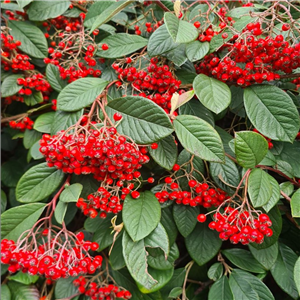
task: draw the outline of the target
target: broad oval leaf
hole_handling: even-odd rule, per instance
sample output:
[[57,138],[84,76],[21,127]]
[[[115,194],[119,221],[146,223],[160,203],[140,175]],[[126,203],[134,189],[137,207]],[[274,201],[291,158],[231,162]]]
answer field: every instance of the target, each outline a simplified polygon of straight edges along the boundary
[[185,242],[188,252],[198,265],[202,266],[213,258],[218,252],[222,245],[222,241],[219,237],[217,232],[213,231],[208,228],[208,223],[198,223],[194,230],[189,236],[185,238]]
[[177,158],[177,145],[176,145],[174,137],[170,135],[162,139],[157,142],[159,148],[155,149],[149,148],[149,152],[151,156],[157,164],[168,170],[171,170],[176,162]]
[[8,286],[11,292],[12,300],[39,300],[40,298],[40,293],[36,286],[34,285],[26,285],[16,282],[12,281],[8,281]]
[[269,182],[271,186],[272,190],[271,196],[267,203],[264,205],[263,206],[263,207],[267,213],[268,212],[276,205],[280,198],[280,188],[278,183],[274,177],[270,176],[268,176]]
[[33,106],[39,103],[42,103],[44,101],[42,93],[39,91],[37,92],[33,92],[30,96],[24,95],[24,103],[29,106]]
[[299,117],[297,109],[291,98],[286,93],[276,86],[266,85],[255,85],[247,88],[244,91],[244,103],[247,115],[256,129],[264,135],[274,140],[292,142],[299,131]]
[[194,116],[184,115],[180,115],[173,122],[175,129],[177,135],[179,140],[185,149],[197,156],[205,160],[219,162],[223,162],[225,158],[222,142],[220,137],[214,128],[209,124],[205,121]]
[[218,262],[219,263],[214,263],[209,269],[207,274],[209,279],[216,281],[220,279],[222,277],[223,273],[223,269],[224,269],[222,264]]
[[236,158],[238,162],[242,167],[247,168],[253,168],[263,160],[268,151],[268,144],[265,138],[259,134],[255,132],[245,131],[237,132],[235,138],[235,150]]
[[6,97],[11,96],[17,93],[17,92],[23,87],[17,84],[17,79],[19,78],[23,78],[23,76],[19,74],[14,74],[5,78],[2,83],[1,88],[1,97]]
[[164,15],[164,20],[168,31],[170,35],[175,43],[188,43],[195,40],[198,36],[198,32],[196,28],[190,23],[186,21],[181,20],[174,15],[173,13],[167,12]]
[[126,230],[134,242],[142,239],[151,233],[155,229],[159,222],[161,215],[161,209],[156,197],[150,191],[140,192],[140,196],[138,199],[134,199],[128,194],[124,202],[124,206],[122,212],[122,216]]
[[19,238],[22,233],[32,227],[38,219],[42,213],[46,205],[42,203],[32,203],[24,205],[17,206],[5,211],[1,216],[1,238],[11,239],[15,241]]
[[36,119],[36,120],[33,127],[36,131],[44,133],[50,133],[51,131],[51,127],[53,123],[55,114],[55,112],[50,112],[42,114]]
[[269,179],[270,175],[269,176],[266,172],[259,168],[256,168],[251,171],[248,181],[248,191],[250,198],[251,201],[254,207],[261,207],[267,203],[271,197],[272,193],[272,187]]
[[229,279],[229,283],[230,287],[235,299],[252,300],[274,300],[274,297],[271,292],[265,284],[259,279],[255,276],[247,272],[238,269],[234,269],[231,273]]
[[60,76],[60,74],[57,66],[56,66],[52,64],[48,64],[46,68],[46,77],[52,88],[58,92],[60,92],[67,84]]
[[97,55],[101,57],[108,58],[115,58],[124,56],[129,54],[135,52],[141,48],[145,47],[147,44],[148,40],[142,37],[137,35],[133,35],[125,33],[119,33],[109,36],[102,40],[100,45],[104,43],[108,45],[109,48],[107,50],[103,50],[100,46],[97,52]]
[[15,274],[11,276],[9,276],[9,279],[23,284],[28,285],[36,282],[39,278],[39,276],[37,275],[31,275],[27,273],[22,273],[24,272],[20,271]]
[[60,196],[60,201],[67,203],[72,202],[77,202],[77,201],[80,196],[83,186],[79,183],[75,183],[69,186],[65,186],[65,188],[62,192]]
[[207,42],[203,42],[203,43],[196,40],[186,45],[186,54],[188,58],[191,62],[194,62],[201,59],[208,53],[209,49],[209,43]]
[[[44,58],[48,56],[48,47],[46,39],[42,31],[38,27],[26,22],[16,21],[8,21],[8,26],[10,29],[11,35],[15,38],[13,39],[21,42],[19,49],[28,54],[36,58]],[[36,3],[41,1],[35,1]]]
[[61,15],[69,8],[70,4],[70,2],[65,0],[60,1],[58,0],[52,1],[46,0],[48,1],[33,1],[27,11],[28,16],[30,20],[37,21],[41,21],[46,20],[51,18],[55,18]]
[[2,284],[1,287],[1,299],[10,300],[11,300],[11,293],[9,288],[7,284]]
[[26,150],[27,149],[31,148],[35,143],[41,139],[42,135],[43,134],[35,130],[30,130],[26,129],[24,134],[23,143],[24,146]]
[[75,81],[65,87],[60,93],[57,99],[57,110],[68,111],[70,112],[79,110],[93,103],[96,97],[100,95],[108,83],[108,82],[103,80],[99,78],[92,78],[88,77],[86,78],[82,78]]
[[294,217],[298,217],[296,218],[300,217],[300,189],[298,189],[293,195],[291,199],[290,205],[291,203],[291,208],[292,216]]
[[222,300],[234,300],[232,291],[231,290],[228,279],[226,276],[223,276],[211,286],[208,296],[208,300],[217,300],[215,299]]
[[217,114],[221,112],[228,107],[231,101],[231,92],[228,86],[224,83],[216,79],[207,76],[203,74],[198,74],[195,78],[193,82],[193,87],[198,98],[201,103],[206,107],[212,111]]
[[163,109],[150,100],[142,97],[134,96],[129,96],[121,98],[115,99],[109,102],[107,112],[112,119],[114,112],[118,112],[123,116],[118,126],[118,132],[132,138],[137,144],[147,144],[152,143],[169,135],[173,132],[172,124]]
[[41,163],[31,168],[22,176],[17,185],[16,190],[16,197],[18,201],[23,203],[36,202],[44,199],[55,191],[59,186],[63,180],[64,174],[61,170],[58,170],[54,167],[51,168],[47,166],[47,163]]
[[271,269],[271,273],[276,282],[281,288],[283,290],[293,298],[297,299],[299,295],[294,279],[294,267],[298,257],[294,252],[294,251],[287,246],[283,244],[279,243],[279,253],[277,259],[275,263]]
[[74,278],[70,277],[68,278],[61,278],[58,280],[57,281],[54,290],[55,299],[66,299],[71,298],[72,300],[74,294],[78,293],[78,288],[72,284]]

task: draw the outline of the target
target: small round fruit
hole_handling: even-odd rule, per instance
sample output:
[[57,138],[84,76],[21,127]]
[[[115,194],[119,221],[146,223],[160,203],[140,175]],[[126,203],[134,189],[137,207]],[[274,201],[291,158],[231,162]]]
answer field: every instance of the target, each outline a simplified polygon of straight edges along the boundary
[[197,217],[198,222],[203,223],[206,221],[206,215],[204,214],[199,214]]

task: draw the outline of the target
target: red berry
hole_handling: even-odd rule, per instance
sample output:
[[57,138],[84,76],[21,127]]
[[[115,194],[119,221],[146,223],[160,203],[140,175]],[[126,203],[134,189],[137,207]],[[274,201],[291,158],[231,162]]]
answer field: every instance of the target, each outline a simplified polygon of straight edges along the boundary
[[115,113],[113,116],[113,117],[116,122],[122,119],[122,115],[119,113]]
[[139,198],[140,197],[140,193],[138,191],[134,191],[131,193],[131,197],[135,199]]
[[198,222],[203,223],[206,221],[206,215],[204,214],[199,214],[197,217]]
[[158,148],[158,144],[156,143],[152,143],[151,145],[151,149],[155,150],[156,149]]
[[282,26],[282,30],[284,31],[288,31],[290,28],[290,24],[284,23]]
[[176,171],[180,170],[180,166],[181,165],[175,164],[172,169],[174,170],[172,171]]
[[101,50],[105,50],[104,51],[109,49],[108,45],[106,44],[102,44],[101,48],[103,49]]
[[199,21],[195,21],[197,22],[194,22],[194,26],[197,28],[198,28],[202,25],[201,24]]

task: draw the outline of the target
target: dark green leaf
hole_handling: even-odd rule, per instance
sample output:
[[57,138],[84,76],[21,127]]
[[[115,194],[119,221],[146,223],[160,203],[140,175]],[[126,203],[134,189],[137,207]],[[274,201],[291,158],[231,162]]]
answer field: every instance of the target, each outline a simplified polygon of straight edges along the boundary
[[[280,191],[284,192],[287,196],[289,196],[293,193],[294,189],[294,185],[291,182],[287,181],[288,182],[283,182],[278,186],[280,187]],[[280,197],[280,198],[284,198],[281,194]]]
[[296,262],[295,264],[294,271],[294,279],[298,292],[299,296],[300,294],[300,257],[299,257]]
[[24,165],[22,165],[19,161],[15,160],[9,160],[2,164],[1,169],[1,177],[2,183],[6,186],[11,187],[15,187],[17,184],[21,176],[23,175],[24,171]]
[[[229,285],[228,277],[224,276],[221,278],[212,285],[209,292],[208,299],[209,300],[217,300],[215,299],[222,300],[234,300],[233,294]],[[236,298],[239,299],[243,299],[241,298]]]
[[27,149],[28,149],[38,141],[41,139],[42,135],[43,134],[35,130],[30,130],[26,129],[24,133],[23,144],[26,150]]
[[7,202],[7,197],[4,191],[1,189],[1,212],[4,212],[6,210]]
[[9,289],[7,284],[2,284],[1,287],[1,299],[6,300],[11,300],[11,294],[10,289]]
[[119,270],[126,266],[122,251],[122,237],[120,236],[115,242],[109,256],[109,261],[111,265],[114,270]]
[[269,182],[272,188],[272,191],[270,199],[268,201],[263,207],[264,208],[266,212],[268,212],[276,205],[280,198],[280,188],[278,183],[273,177],[269,176]]
[[183,65],[187,60],[186,53],[186,45],[184,44],[179,44],[176,48],[168,52],[163,54],[168,60],[172,61],[175,65],[179,67]]
[[72,277],[71,277],[64,279],[65,278],[60,278],[56,283],[54,291],[55,299],[62,299],[71,297],[70,299],[73,299],[71,296],[78,294],[78,288],[73,285],[74,278]]
[[41,103],[45,100],[43,100],[43,96],[41,92],[33,92],[30,96],[24,95],[24,103],[29,106],[33,106],[37,104]]
[[223,265],[220,263],[215,263],[209,268],[208,273],[208,277],[212,280],[216,281],[220,279],[222,277],[223,273]]
[[178,232],[175,221],[174,220],[172,210],[173,212],[173,208],[171,206],[163,209],[162,208],[161,215],[161,219],[160,221],[163,226],[165,229],[168,235],[169,241],[171,245],[175,242]]
[[172,289],[169,294],[168,298],[172,298],[170,299],[176,298],[176,299],[181,295],[183,290],[182,287],[176,287]]
[[186,54],[189,60],[192,62],[202,59],[208,52],[209,50],[209,44],[208,42],[204,42],[202,43],[196,40],[186,45]]
[[76,183],[69,186],[65,186],[65,188],[62,192],[60,196],[60,201],[67,203],[72,202],[77,202],[77,201],[80,196],[80,195],[83,188],[82,184]]
[[56,207],[54,212],[54,216],[56,220],[59,224],[62,224],[64,220],[68,207],[68,203],[67,203],[60,201],[59,201]]
[[[111,221],[109,217],[98,223],[100,225],[97,230],[89,230],[91,231],[95,231],[92,241],[95,242],[97,242],[99,245],[98,251],[101,251],[109,246],[113,243],[113,236],[114,236],[112,232],[113,231]],[[86,221],[85,226],[86,229],[88,224]],[[96,219],[100,219],[98,216]]]
[[300,217],[300,189],[298,189],[293,195],[291,199],[291,208],[292,216],[294,217],[298,217],[296,218]]
[[17,84],[17,79],[19,78],[23,78],[23,76],[19,74],[15,74],[7,77],[3,80],[1,90],[1,97],[6,97],[14,95],[23,87]]
[[48,64],[46,70],[46,77],[52,88],[58,92],[59,92],[68,84],[60,77],[60,73],[58,67],[52,64]]
[[36,120],[34,123],[34,129],[37,131],[44,133],[50,133],[51,131],[51,127],[53,123],[54,119],[55,112],[49,112],[47,113],[41,114]]
[[40,298],[40,294],[38,289],[33,285],[24,285],[20,283],[12,281],[8,281],[8,286],[11,292],[11,299],[14,300],[39,300]]
[[269,247],[264,249],[261,249],[259,250],[250,245],[249,244],[249,248],[252,254],[258,262],[264,266],[269,271],[274,264],[277,258],[278,254],[278,244],[276,241],[276,243]]

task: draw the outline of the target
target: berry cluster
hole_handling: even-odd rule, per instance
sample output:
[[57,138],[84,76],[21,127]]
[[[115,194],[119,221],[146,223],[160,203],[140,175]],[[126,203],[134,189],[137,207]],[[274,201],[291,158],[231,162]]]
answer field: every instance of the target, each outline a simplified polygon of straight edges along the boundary
[[[231,243],[236,244],[240,242],[244,245],[251,243],[255,243],[260,244],[264,241],[264,236],[268,237],[272,236],[273,232],[271,228],[269,228],[272,224],[267,214],[257,214],[255,216],[247,211],[240,211],[239,209],[228,206],[224,210],[223,214],[218,212],[213,215],[214,221],[209,223],[209,228],[218,232],[220,239],[225,240],[229,239]],[[198,216],[198,221],[203,222],[206,220],[202,215]]]
[[141,152],[137,145],[132,142],[127,141],[126,137],[118,134],[115,127],[103,127],[99,129],[95,128],[83,133],[78,133],[69,134],[68,132],[62,131],[57,135],[52,136],[45,134],[40,142],[40,151],[46,158],[49,167],[55,167],[66,173],[73,173],[77,175],[82,174],[93,174],[95,179],[112,183],[113,179],[128,180],[132,180],[137,170],[149,161],[149,157]]
[[112,300],[116,298],[130,299],[132,295],[129,291],[125,290],[121,290],[119,287],[112,284],[106,284],[102,282],[94,282],[88,281],[85,277],[81,276],[79,278],[74,280],[72,284],[79,288],[78,289],[79,293],[83,294],[91,298],[91,300]]
[[[217,53],[213,53],[206,56],[196,67],[197,73],[203,73],[214,77],[224,82],[233,82],[242,86],[248,86],[254,83],[261,83],[264,81],[280,80],[280,75],[274,72],[282,71],[286,73],[290,73],[300,66],[300,43],[290,48],[288,41],[284,41],[283,35],[278,35],[274,38],[270,37],[256,37],[254,33],[253,35],[249,35],[244,39],[234,41],[237,36],[234,37],[232,43],[225,44],[221,49],[227,49],[229,55],[222,59],[218,57]],[[252,32],[256,27],[253,29],[247,29]],[[256,26],[251,23],[247,25]]]
[[263,137],[265,138],[268,143],[268,148],[271,149],[273,148],[273,145],[271,141],[273,141],[269,138],[268,138],[262,134],[256,129],[253,129],[253,132],[255,132],[259,134]]
[[20,102],[24,102],[24,97],[22,96],[16,95],[12,95],[14,96],[5,97],[4,99],[4,103],[8,105],[12,103],[14,101]]
[[[147,98],[153,101],[163,108],[169,113],[171,106],[171,100],[173,93],[179,90],[180,85],[181,81],[175,78],[170,70],[168,65],[159,65],[159,62],[157,58],[151,58],[149,66],[147,67],[147,71],[142,70],[138,71],[133,67],[128,66],[125,68],[120,67],[118,64],[114,63],[112,66],[116,71],[120,80],[125,81],[125,80],[132,83],[132,87],[136,90],[141,92],[139,95]],[[131,58],[129,61],[127,57],[126,63],[131,62]]]
[[[6,10],[5,13],[8,16],[8,20],[21,20],[25,19],[26,15],[27,15],[26,12],[17,11],[13,12],[13,11]],[[4,3],[10,3],[10,1],[6,2],[4,0]]]
[[25,79],[21,78],[17,79],[17,81],[18,85],[22,85],[23,87],[19,90],[18,94],[24,96],[22,95],[27,95],[27,96],[31,95],[34,91],[41,91],[43,95],[44,100],[49,100],[49,96],[47,96],[51,93],[52,89],[50,84],[49,83],[42,74],[37,74],[30,76],[25,78]]
[[27,128],[28,129],[30,130],[34,128],[33,127],[34,121],[32,121],[29,117],[25,117],[20,121],[11,121],[10,120],[9,125],[12,129],[16,129],[22,131],[20,132],[24,132]]
[[32,235],[27,236],[26,241],[21,242],[16,244],[14,241],[5,239],[1,240],[1,263],[5,264],[9,264],[8,271],[12,273],[19,271],[33,275],[37,275],[44,276],[51,281],[71,276],[75,277],[79,275],[90,274],[94,274],[99,267],[100,269],[102,262],[102,256],[91,257],[88,253],[89,250],[96,251],[100,245],[87,241],[83,241],[84,236],[82,232],[74,236],[72,233],[72,237],[65,241],[65,232],[60,234],[52,230],[49,234],[49,229],[46,229],[36,236]]

